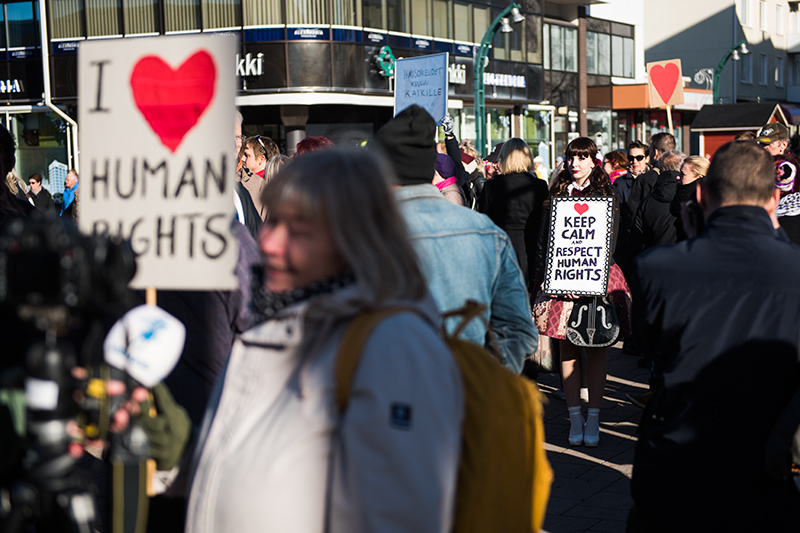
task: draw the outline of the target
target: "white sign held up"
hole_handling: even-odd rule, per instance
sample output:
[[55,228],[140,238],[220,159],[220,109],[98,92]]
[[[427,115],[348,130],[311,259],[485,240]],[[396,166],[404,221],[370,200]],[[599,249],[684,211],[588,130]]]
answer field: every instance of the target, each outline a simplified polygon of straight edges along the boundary
[[442,53],[396,60],[395,66],[395,94],[394,115],[415,104],[427,110],[439,126],[447,110],[448,84],[448,53]]
[[233,210],[235,160],[233,139],[235,78],[230,76],[236,51],[235,36],[192,35],[81,42],[78,52],[81,138],[80,229],[87,233],[118,235],[130,240],[137,258],[137,273],[131,283],[132,288],[211,290],[234,289],[237,285],[234,269],[237,258],[237,244],[230,231]]
[[607,292],[613,218],[614,197],[554,197],[551,208],[549,245],[544,286],[544,292],[552,295],[567,294],[594,296],[602,296]]

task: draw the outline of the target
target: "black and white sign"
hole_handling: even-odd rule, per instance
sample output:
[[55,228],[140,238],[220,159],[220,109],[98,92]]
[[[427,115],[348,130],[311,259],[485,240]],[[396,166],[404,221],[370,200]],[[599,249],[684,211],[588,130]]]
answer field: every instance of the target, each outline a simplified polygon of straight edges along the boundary
[[224,290],[238,287],[234,269],[237,259],[237,244],[231,233],[236,162],[234,152],[234,64],[236,38],[228,35],[194,35],[81,42],[78,52],[81,138],[80,214],[79,227],[86,233],[118,235],[130,240],[137,257],[137,271],[130,287],[187,290]]
[[550,295],[569,294],[595,296],[605,295],[607,291],[612,232],[614,198],[610,197],[554,197],[551,209],[550,234],[544,287],[544,291]]

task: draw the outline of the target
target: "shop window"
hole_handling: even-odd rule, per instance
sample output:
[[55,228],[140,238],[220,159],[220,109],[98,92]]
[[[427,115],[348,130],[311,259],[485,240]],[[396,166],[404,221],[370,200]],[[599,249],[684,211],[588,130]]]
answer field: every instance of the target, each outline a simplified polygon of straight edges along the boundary
[[251,26],[274,25],[284,23],[281,7],[281,0],[243,0],[243,4],[244,26]]
[[451,0],[433,0],[433,11],[434,15],[433,22],[433,36],[440,39],[452,39],[452,4]]
[[[490,142],[489,149],[496,144],[508,140],[511,136],[511,124],[512,114],[510,109],[487,109],[488,116],[487,127],[487,137]],[[476,147],[479,152],[483,151]]]
[[550,54],[550,62],[549,66],[552,70],[572,72],[577,72],[577,30],[561,26],[551,25],[549,34],[550,34],[549,50]]
[[84,0],[87,25],[87,36],[91,37],[98,36],[122,36],[122,30],[120,26],[120,9],[118,0]]
[[472,34],[473,25],[471,5],[459,2],[454,2],[454,37],[456,41],[469,42],[474,42]]
[[543,27],[542,37],[543,43],[543,65],[544,69],[548,70],[551,68],[550,53],[551,49],[550,44],[550,24],[544,24]]
[[624,55],[623,38],[618,36],[611,36],[612,50],[612,70],[611,72],[612,76],[622,77],[624,72],[623,64],[624,62]]
[[634,40],[629,38],[623,38],[623,77],[628,78],[633,78],[635,69],[634,48]]
[[586,68],[588,74],[598,74],[598,34],[594,32],[587,32],[586,45],[586,60],[587,64]]
[[611,36],[606,34],[598,34],[598,57],[597,61],[598,67],[598,74],[608,76],[611,72]]
[[490,11],[488,7],[473,5],[474,42],[480,43],[482,40],[491,23],[490,15]]
[[528,63],[541,64],[543,59],[542,48],[542,17],[530,14],[526,14],[524,23],[525,27],[524,31],[525,39],[526,60]]
[[165,21],[166,25],[165,32],[183,32],[200,30],[201,26],[201,10],[199,0],[164,0],[164,5]]
[[332,24],[342,26],[360,26],[361,24],[358,18],[358,9],[356,0],[332,0],[331,4],[332,12]]
[[8,48],[12,49],[17,48],[29,48],[38,46],[39,42],[38,11],[38,3],[34,2],[20,2],[5,5],[5,19],[7,23],[8,33],[7,37],[8,41]]
[[124,3],[124,33],[128,35],[159,33],[159,25],[158,4],[157,0],[126,0]]
[[432,34],[431,27],[431,15],[432,11],[431,0],[411,0],[411,30],[412,34],[423,36],[429,36]]
[[296,25],[329,24],[328,9],[328,0],[286,0],[287,23]]
[[547,110],[526,109],[523,111],[522,130],[522,137],[528,145],[534,157],[541,156],[546,167],[551,167],[552,161],[550,150],[550,133],[552,118],[552,110]]
[[362,5],[363,15],[363,26],[369,28],[382,29],[391,31],[404,32],[408,31],[407,15],[409,10],[408,5],[408,0],[363,0]]
[[240,0],[227,0],[223,2],[216,0],[203,0],[202,5],[202,13],[203,27],[206,29],[226,29],[240,27],[241,25],[240,15],[241,11],[241,5]]
[[54,40],[65,39],[74,39],[84,37],[84,30],[82,13],[81,8],[81,0],[53,0],[50,5],[51,38]]

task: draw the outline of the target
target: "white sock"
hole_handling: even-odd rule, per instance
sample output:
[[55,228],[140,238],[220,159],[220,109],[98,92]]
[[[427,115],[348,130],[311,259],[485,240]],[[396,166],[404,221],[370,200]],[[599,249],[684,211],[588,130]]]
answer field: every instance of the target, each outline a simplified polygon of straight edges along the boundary
[[571,407],[568,407],[568,411],[570,420],[570,435],[575,436],[583,434],[584,428],[584,421],[583,417],[581,413],[581,406],[575,406]]
[[588,410],[585,431],[586,436],[595,436],[599,435],[600,428],[599,423],[599,416],[600,408],[589,408]]

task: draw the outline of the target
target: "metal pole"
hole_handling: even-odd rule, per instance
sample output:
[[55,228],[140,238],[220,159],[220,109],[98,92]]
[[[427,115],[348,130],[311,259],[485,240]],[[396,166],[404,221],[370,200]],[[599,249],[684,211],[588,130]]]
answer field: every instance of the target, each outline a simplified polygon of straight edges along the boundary
[[519,4],[513,3],[503,10],[494,20],[485,33],[476,54],[474,68],[474,97],[476,128],[476,146],[479,153],[483,154],[488,152],[487,148],[486,129],[485,89],[484,82],[485,63],[489,48],[494,37],[501,24],[502,19],[510,14],[514,8],[521,9]]
[[[713,80],[713,99],[712,104],[716,105],[718,103],[719,89],[719,78],[726,63],[737,48],[743,44],[747,44],[745,40],[741,40],[734,46],[726,52],[716,68]],[[737,82],[734,78],[734,84]]]

